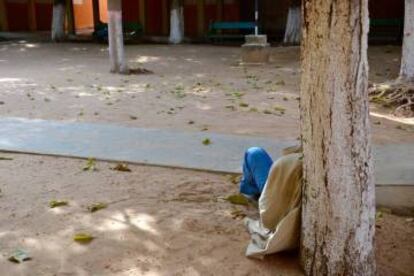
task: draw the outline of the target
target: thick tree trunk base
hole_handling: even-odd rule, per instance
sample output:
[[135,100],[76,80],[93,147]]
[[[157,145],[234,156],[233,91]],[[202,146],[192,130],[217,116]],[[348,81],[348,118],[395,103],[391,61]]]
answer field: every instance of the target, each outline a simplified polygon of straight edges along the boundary
[[377,84],[373,84],[369,89],[370,101],[381,105],[386,108],[390,108],[394,111],[392,113],[397,116],[408,117],[414,117],[414,82],[409,82],[398,80],[392,82],[383,83]]

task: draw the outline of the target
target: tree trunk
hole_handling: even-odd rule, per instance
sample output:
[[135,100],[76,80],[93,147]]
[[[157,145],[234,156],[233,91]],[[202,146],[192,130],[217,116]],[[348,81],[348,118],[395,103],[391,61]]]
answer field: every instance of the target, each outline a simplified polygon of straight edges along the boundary
[[367,51],[368,13],[368,0],[350,1],[324,0],[304,0],[303,11],[303,26],[301,96],[301,127],[304,156],[304,174],[302,208],[301,263],[307,275],[375,275],[375,265],[373,241],[375,228],[375,201],[373,171],[370,140],[369,109],[367,92],[368,74]]
[[286,44],[293,44],[295,45],[300,43],[301,37],[301,7],[300,2],[302,1],[293,1],[292,5],[289,7],[287,21],[285,31],[284,39],[283,43]]
[[66,5],[65,0],[54,0],[53,3],[52,25],[51,32],[51,37],[52,41],[59,42],[63,41],[65,37],[65,25]]
[[122,0],[108,0],[107,4],[108,10],[108,32],[109,54],[110,60],[111,72],[116,73],[120,73],[125,74],[129,72],[128,68],[125,61],[124,52],[123,36],[122,17]]
[[182,1],[180,0],[173,0],[171,5],[170,24],[170,33],[169,42],[173,44],[177,44],[182,43],[184,36],[184,21],[183,10]]
[[404,81],[409,81],[414,82],[414,0],[405,0],[405,12],[404,27],[404,31],[402,51],[401,65],[400,74],[400,78]]

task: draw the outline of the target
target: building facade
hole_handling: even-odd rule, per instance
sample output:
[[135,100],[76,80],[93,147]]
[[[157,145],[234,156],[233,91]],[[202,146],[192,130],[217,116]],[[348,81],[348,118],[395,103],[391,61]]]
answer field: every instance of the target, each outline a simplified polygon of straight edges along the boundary
[[[204,36],[208,31],[209,24],[214,21],[253,21],[254,15],[254,0],[183,0],[184,6],[184,12],[185,36],[191,38],[199,38]],[[0,30],[13,32],[20,31],[47,31],[51,29],[52,9],[52,0],[0,0]],[[123,21],[139,23],[143,26],[144,35],[151,36],[167,36],[169,31],[169,11],[172,0],[122,0],[123,8]],[[68,0],[67,3],[69,19],[67,23],[68,27],[77,32],[92,31],[97,22],[107,22],[107,0]],[[283,35],[290,0],[259,0],[260,28],[262,33],[267,34],[272,40],[279,40]],[[403,18],[404,10],[404,0],[371,0],[369,4],[371,18],[388,19]]]

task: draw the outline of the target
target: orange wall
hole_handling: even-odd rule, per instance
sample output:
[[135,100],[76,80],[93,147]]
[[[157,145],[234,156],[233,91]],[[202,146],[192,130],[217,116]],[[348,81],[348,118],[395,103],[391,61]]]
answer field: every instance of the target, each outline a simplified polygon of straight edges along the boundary
[[99,0],[100,21],[106,23],[107,23],[108,19],[107,12],[107,0]]
[[93,19],[93,15],[92,0],[73,0],[74,19],[75,23],[75,29],[78,30],[90,28],[94,27]]

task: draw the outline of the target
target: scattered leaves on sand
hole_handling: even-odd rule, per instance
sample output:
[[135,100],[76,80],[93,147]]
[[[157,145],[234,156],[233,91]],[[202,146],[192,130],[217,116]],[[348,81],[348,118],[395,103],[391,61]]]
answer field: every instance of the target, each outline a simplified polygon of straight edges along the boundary
[[153,71],[143,68],[130,68],[128,72],[130,74],[137,74],[135,75],[142,74],[153,74]]
[[233,219],[242,219],[247,216],[243,210],[237,209],[233,209],[230,213]]
[[78,233],[74,235],[73,240],[76,242],[83,244],[87,244],[91,242],[94,238],[92,235],[84,233]]
[[94,158],[88,158],[88,160],[86,162],[85,166],[83,167],[83,171],[95,171],[97,170],[96,165],[96,159]]
[[211,144],[211,140],[209,138],[205,138],[202,142],[203,145],[210,145]]
[[114,167],[111,169],[123,172],[131,172],[131,169],[129,168],[127,163],[119,163]]
[[103,209],[107,208],[107,204],[99,202],[100,203],[95,203],[88,206],[87,205],[87,210],[92,213],[100,210]]
[[226,198],[224,198],[228,201],[233,204],[240,205],[248,205],[248,201],[246,197],[245,197],[241,194],[234,194],[236,195],[231,195]]
[[232,95],[237,98],[239,99],[244,96],[244,93],[240,92],[233,92]]
[[382,218],[383,217],[383,213],[381,211],[377,211],[376,214],[375,218],[377,219],[375,220],[378,220]]
[[231,109],[229,110],[234,111],[236,110],[236,107],[232,105],[228,105],[224,107],[227,109]]
[[0,156],[0,161],[10,161],[14,159],[10,157],[4,157]]
[[241,177],[243,176],[239,175],[229,175],[228,178],[229,181],[234,184],[239,184],[241,180]]
[[68,201],[62,200],[51,200],[49,203],[49,207],[52,208],[54,208],[62,206],[66,206],[68,205]]
[[24,250],[20,249],[17,249],[16,251],[12,253],[12,254],[8,259],[9,261],[17,263],[21,263],[25,261],[31,260],[31,258],[28,253]]
[[414,127],[412,127],[404,125],[398,125],[397,124],[396,129],[407,131],[410,132],[414,132]]
[[284,80],[280,80],[278,81],[274,84],[279,85],[281,85],[279,86],[285,85],[285,81]]
[[284,107],[278,106],[274,106],[274,108],[273,109],[278,112],[282,114],[284,114],[286,110]]
[[173,91],[170,91],[170,93],[172,93],[177,99],[181,99],[185,97],[186,97],[185,90],[184,92],[184,87],[180,85],[179,85],[175,87]]

